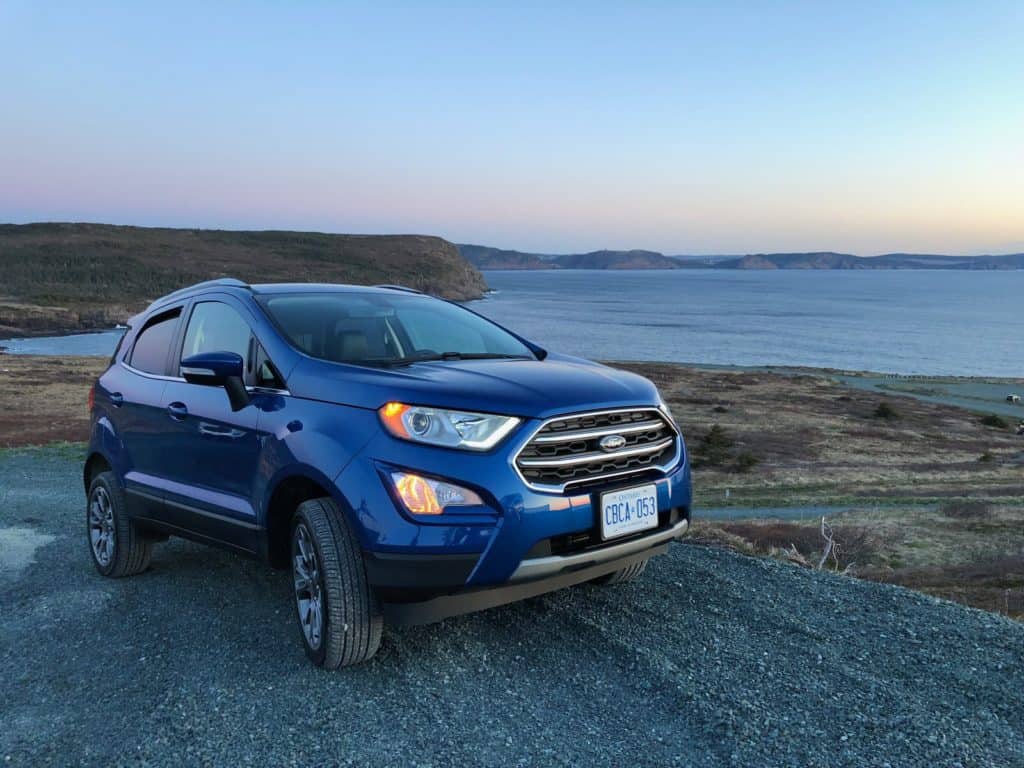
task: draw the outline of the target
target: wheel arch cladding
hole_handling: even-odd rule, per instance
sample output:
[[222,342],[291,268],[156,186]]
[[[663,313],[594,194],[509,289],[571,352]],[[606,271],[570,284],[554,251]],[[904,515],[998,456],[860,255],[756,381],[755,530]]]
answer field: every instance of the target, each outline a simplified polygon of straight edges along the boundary
[[87,495],[94,478],[101,473],[107,471],[112,471],[112,466],[108,459],[100,452],[94,450],[86,459],[83,469],[83,479],[84,489]]
[[281,478],[274,486],[267,503],[266,512],[266,541],[268,562],[275,568],[287,568],[290,562],[290,549],[291,523],[295,512],[299,505],[308,500],[319,498],[330,498],[336,502],[342,514],[350,514],[345,500],[340,498],[333,485],[326,478],[316,477],[314,472],[299,472]]

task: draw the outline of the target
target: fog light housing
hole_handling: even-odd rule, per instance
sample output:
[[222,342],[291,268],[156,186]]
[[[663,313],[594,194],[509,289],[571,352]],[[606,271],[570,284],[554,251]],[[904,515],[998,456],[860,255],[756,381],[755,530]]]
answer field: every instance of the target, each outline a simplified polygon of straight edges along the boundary
[[418,515],[439,515],[454,507],[479,506],[484,503],[478,494],[471,490],[456,484],[407,472],[394,471],[389,474],[397,494],[405,507],[410,513]]

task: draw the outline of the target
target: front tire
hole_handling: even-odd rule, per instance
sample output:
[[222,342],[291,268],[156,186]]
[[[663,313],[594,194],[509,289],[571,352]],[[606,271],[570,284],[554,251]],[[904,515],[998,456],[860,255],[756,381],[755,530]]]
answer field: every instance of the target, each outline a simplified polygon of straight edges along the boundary
[[308,656],[316,665],[331,669],[357,664],[371,658],[379,648],[384,624],[379,603],[368,582],[361,548],[344,513],[332,499],[322,498],[303,502],[298,508],[293,519],[291,549],[294,592],[302,640]]
[[86,520],[87,541],[94,566],[104,576],[115,578],[135,575],[144,571],[149,567],[153,542],[138,530],[134,522],[128,517],[123,494],[112,472],[99,473],[92,481],[87,499]]

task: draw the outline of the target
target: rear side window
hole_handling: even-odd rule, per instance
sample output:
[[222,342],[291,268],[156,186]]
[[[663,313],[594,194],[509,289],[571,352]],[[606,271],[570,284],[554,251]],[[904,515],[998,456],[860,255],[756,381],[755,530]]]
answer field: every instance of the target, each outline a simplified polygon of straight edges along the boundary
[[126,333],[123,333],[118,339],[115,347],[107,367],[113,366],[117,360],[121,351],[124,341],[126,337]]
[[130,365],[137,370],[149,373],[161,375],[165,374],[169,353],[176,330],[180,309],[158,317],[145,326],[136,340],[131,354]]
[[244,360],[248,360],[251,330],[248,324],[237,311],[225,304],[218,302],[208,301],[196,304],[191,314],[181,355],[182,359],[198,354],[212,352],[232,352],[241,356]]

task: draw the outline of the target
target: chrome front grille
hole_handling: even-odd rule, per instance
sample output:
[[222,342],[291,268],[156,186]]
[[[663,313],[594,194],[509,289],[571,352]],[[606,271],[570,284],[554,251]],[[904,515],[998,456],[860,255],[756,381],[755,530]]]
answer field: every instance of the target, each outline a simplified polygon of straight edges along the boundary
[[[561,416],[546,421],[515,457],[516,468],[529,486],[537,490],[560,491],[570,487],[598,484],[610,478],[644,474],[654,471],[664,472],[677,462],[679,451],[678,433],[667,418],[657,408],[636,408]],[[612,441],[620,444],[610,449],[601,447],[601,441],[614,436],[622,439]]]

